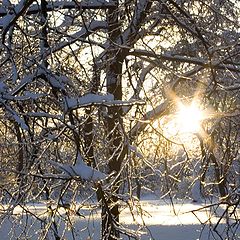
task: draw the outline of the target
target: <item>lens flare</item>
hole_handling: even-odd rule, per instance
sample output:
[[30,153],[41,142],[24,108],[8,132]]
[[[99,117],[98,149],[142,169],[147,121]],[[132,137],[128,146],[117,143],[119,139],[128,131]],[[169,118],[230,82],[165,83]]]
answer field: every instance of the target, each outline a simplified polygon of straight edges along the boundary
[[200,132],[201,128],[201,123],[204,118],[204,115],[199,106],[198,106],[196,102],[193,102],[189,105],[185,105],[181,103],[179,103],[178,110],[176,118],[177,124],[180,132],[185,133],[196,133]]

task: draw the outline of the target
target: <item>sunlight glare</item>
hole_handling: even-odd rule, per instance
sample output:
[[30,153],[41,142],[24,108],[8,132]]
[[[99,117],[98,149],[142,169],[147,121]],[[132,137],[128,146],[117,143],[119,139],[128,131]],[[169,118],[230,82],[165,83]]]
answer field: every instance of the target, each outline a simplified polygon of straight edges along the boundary
[[203,119],[203,113],[199,107],[195,102],[193,102],[189,105],[185,105],[181,103],[179,105],[179,110],[176,117],[178,127],[180,132],[185,133],[196,133],[200,131],[201,129],[201,122]]

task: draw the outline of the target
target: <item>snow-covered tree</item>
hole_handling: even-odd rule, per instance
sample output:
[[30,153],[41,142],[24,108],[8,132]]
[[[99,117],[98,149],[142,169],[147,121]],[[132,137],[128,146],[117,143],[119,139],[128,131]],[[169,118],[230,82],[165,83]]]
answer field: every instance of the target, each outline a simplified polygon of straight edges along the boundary
[[[44,220],[32,215],[44,226],[38,237],[43,239],[51,234],[56,239],[61,239],[62,232],[58,228],[58,215],[53,206],[66,207],[66,201],[72,203],[81,201],[80,195],[96,193],[96,198],[102,209],[102,239],[117,239],[123,234],[137,238],[137,234],[121,226],[120,221],[120,205],[133,199],[135,186],[139,198],[141,191],[141,181],[145,185],[152,184],[157,186],[154,181],[159,181],[161,195],[168,195],[173,192],[185,192],[186,188],[178,184],[193,181],[193,192],[200,187],[203,196],[219,195],[223,201],[231,206],[239,204],[239,104],[240,75],[239,56],[239,20],[240,10],[238,1],[224,0],[191,1],[187,0],[121,0],[60,1],[56,0],[10,0],[4,1],[0,7],[1,55],[0,60],[1,148],[3,153],[1,157],[2,201],[8,201],[10,208],[30,202],[44,200],[50,203],[48,208],[49,220]],[[193,150],[185,143],[176,138],[174,125],[169,124],[176,114],[179,103],[187,104],[197,100],[206,113],[201,128],[194,139],[199,150]],[[72,229],[73,239],[80,234],[77,230]],[[72,225],[67,215],[62,221]],[[11,212],[7,210],[3,213],[7,216]]]

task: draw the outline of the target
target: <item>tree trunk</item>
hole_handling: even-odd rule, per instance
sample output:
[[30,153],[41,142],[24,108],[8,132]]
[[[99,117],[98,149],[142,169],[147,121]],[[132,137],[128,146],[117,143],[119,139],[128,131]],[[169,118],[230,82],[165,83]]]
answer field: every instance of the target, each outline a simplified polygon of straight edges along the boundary
[[218,187],[219,192],[221,197],[223,198],[226,197],[227,193],[227,190],[225,185],[226,181],[224,176],[222,175],[220,170],[219,163],[218,163],[216,158],[213,152],[211,151],[209,156],[211,160],[214,164],[215,175]]
[[[108,19],[107,17],[109,28],[109,39],[111,43],[110,49],[108,53],[108,58],[112,61],[108,63],[106,76],[107,80],[107,92],[113,95],[116,100],[122,100],[122,84],[121,80],[122,70],[122,65],[123,59],[119,53],[121,51],[114,43],[121,34],[120,30],[120,26],[118,18],[118,2],[115,8],[108,11]],[[109,173],[115,172],[116,176],[120,172],[121,166],[124,156],[121,152],[122,136],[120,128],[122,125],[122,121],[121,117],[122,113],[122,108],[114,106],[108,108],[108,116],[106,119],[106,124],[108,136],[108,140],[111,146],[109,149],[109,153],[110,159],[108,165]],[[119,221],[119,212],[118,199],[117,195],[119,191],[120,183],[120,178],[118,177],[114,182],[112,186],[112,191],[105,204],[103,202],[102,217],[102,239],[110,240],[119,238],[120,234],[117,228],[117,225]]]
[[22,187],[24,184],[23,185],[24,179],[24,175],[23,177],[22,173],[24,162],[24,151],[23,146],[22,135],[20,129],[20,128],[17,123],[14,123],[15,131],[16,129],[16,134],[18,145],[18,153],[17,151],[18,160],[16,168],[17,174],[17,181],[19,189],[19,194],[17,199],[18,201],[22,201],[23,197]]

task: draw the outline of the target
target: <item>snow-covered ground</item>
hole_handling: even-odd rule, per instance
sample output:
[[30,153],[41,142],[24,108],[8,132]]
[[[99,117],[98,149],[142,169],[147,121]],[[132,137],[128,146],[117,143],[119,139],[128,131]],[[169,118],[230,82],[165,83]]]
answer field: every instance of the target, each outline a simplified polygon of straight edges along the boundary
[[[200,204],[188,202],[183,202],[179,201],[174,203],[174,207],[168,202],[161,200],[141,200],[142,218],[140,215],[135,204],[133,210],[135,216],[133,220],[132,213],[126,208],[122,208],[121,217],[121,223],[126,227],[134,231],[139,230],[140,234],[139,239],[147,240],[151,239],[162,240],[196,240],[219,239],[240,240],[240,226],[235,226],[230,230],[235,231],[235,235],[230,231],[227,237],[225,230],[226,223],[222,219],[216,230],[219,234],[219,235],[213,230],[213,226],[218,222],[216,216],[212,215],[208,209],[204,209],[205,204]],[[63,239],[74,239],[71,232],[73,225],[75,229],[74,231],[77,236],[76,239],[89,239],[99,240],[100,226],[101,222],[99,209],[92,211],[91,212],[87,206],[81,208],[79,212],[86,217],[85,218],[71,214],[70,215],[71,224],[66,224],[62,221],[58,223],[58,230]],[[29,239],[38,239],[41,233],[41,225],[39,221],[35,221],[30,217],[23,216],[21,213],[22,209],[19,207],[15,208],[11,217],[7,218],[1,223],[0,230],[0,240],[17,239],[27,239],[22,236],[19,234],[23,231],[29,235]],[[46,215],[46,204],[32,204],[25,207],[34,214],[43,219]],[[218,208],[218,214],[222,214],[224,210],[222,206],[221,208]],[[191,211],[196,210],[197,209],[202,209],[195,212],[195,216]],[[59,209],[60,214],[64,214],[64,210]],[[127,237],[122,235],[122,239],[130,239]],[[146,227],[142,227],[143,221]],[[27,219],[27,225],[25,223]]]

